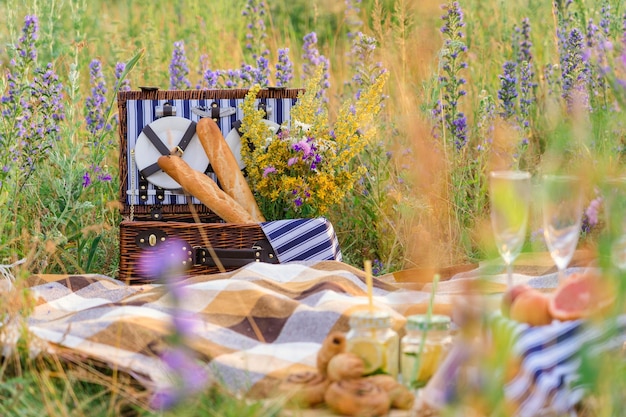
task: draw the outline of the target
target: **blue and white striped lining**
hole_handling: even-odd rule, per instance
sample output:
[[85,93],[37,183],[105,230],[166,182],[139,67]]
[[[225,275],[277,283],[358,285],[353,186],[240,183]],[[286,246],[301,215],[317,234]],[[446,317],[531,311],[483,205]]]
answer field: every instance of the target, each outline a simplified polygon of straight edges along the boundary
[[[135,148],[136,141],[145,126],[156,120],[156,107],[170,102],[176,109],[176,116],[181,117],[197,122],[200,117],[190,110],[195,107],[209,107],[214,101],[218,101],[220,108],[236,108],[236,113],[219,119],[218,124],[223,135],[227,136],[231,129],[234,122],[243,118],[242,106],[244,99],[204,99],[152,100],[130,100],[126,101],[127,115],[127,155],[131,155],[131,151]],[[127,159],[127,187],[126,192],[128,205],[151,205],[159,203],[164,205],[171,204],[187,204],[186,196],[165,190],[165,200],[158,202],[156,198],[156,190],[152,183],[148,185],[148,196],[147,200],[141,200],[137,192],[139,188],[139,174],[131,158]],[[272,110],[267,118],[280,125],[285,121],[290,120],[290,111],[296,100],[289,98],[282,99],[272,98],[262,99]],[[200,204],[199,200],[192,198],[193,203]],[[136,192],[131,196],[131,190]]]
[[321,260],[343,260],[337,237],[331,223],[325,218],[282,220],[261,223],[261,227],[281,263],[292,261]]
[[626,314],[618,317],[613,328],[606,323],[603,327],[581,320],[562,322],[556,321],[546,326],[530,326],[499,317],[494,319],[494,331],[512,331],[514,342],[514,353],[521,358],[520,370],[514,378],[506,384],[504,388],[507,398],[518,406],[515,417],[532,417],[538,415],[545,407],[562,414],[570,413],[585,395],[585,388],[578,383],[580,366],[582,361],[581,352],[588,348],[591,355],[610,350],[619,350],[626,342]]

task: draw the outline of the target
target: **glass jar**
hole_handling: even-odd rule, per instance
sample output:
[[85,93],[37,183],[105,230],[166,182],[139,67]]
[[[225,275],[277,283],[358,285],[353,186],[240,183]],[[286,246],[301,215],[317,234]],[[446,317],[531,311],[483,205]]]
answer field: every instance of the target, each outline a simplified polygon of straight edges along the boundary
[[431,315],[429,320],[428,315],[414,315],[407,318],[405,335],[401,341],[401,350],[400,357],[402,380],[405,385],[410,388],[419,388],[425,385],[434,373],[452,345],[452,336],[450,331],[451,321],[450,317],[443,315]]
[[383,311],[366,311],[354,312],[349,318],[350,329],[346,335],[347,351],[354,353],[362,358],[365,364],[365,375],[378,374],[382,373],[391,375],[397,379],[399,368],[399,336],[393,328],[390,314]]

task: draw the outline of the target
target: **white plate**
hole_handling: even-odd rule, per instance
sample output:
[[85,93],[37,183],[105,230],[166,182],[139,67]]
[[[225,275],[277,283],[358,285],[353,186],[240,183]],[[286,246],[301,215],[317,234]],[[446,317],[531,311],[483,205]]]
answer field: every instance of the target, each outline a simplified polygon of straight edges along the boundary
[[[168,116],[156,120],[148,124],[169,150],[176,147],[187,130],[191,122],[189,119],[173,116]],[[140,171],[156,163],[161,154],[150,141],[146,135],[142,132],[137,139],[135,147],[135,162],[138,169]],[[195,133],[183,154],[182,159],[186,161],[193,169],[203,172],[207,169],[209,162],[208,158],[196,134]],[[158,187],[166,189],[179,189],[182,187],[166,173],[162,171],[158,171],[147,178],[148,181]]]
[[[225,140],[232,151],[238,164],[240,169],[244,169],[245,165],[242,159],[241,152],[241,139],[236,129],[232,129],[225,138]],[[277,123],[266,119],[261,120],[268,126],[268,137],[273,136],[276,134],[280,127]]]

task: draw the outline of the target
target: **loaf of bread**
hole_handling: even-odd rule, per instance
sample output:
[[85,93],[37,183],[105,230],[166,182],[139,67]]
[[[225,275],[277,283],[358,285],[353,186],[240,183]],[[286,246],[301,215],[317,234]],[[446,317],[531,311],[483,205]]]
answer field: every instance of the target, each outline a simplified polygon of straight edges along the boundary
[[201,118],[197,124],[196,131],[199,139],[218,178],[221,188],[251,214],[252,218],[257,222],[266,221],[261,212],[249,186],[243,174],[240,169],[236,159],[217,124],[211,118]]
[[160,156],[157,162],[160,168],[174,179],[185,191],[199,200],[225,221],[231,223],[255,223],[257,222],[241,205],[222,190],[218,186],[213,180],[206,175],[192,168],[181,158],[175,155]]

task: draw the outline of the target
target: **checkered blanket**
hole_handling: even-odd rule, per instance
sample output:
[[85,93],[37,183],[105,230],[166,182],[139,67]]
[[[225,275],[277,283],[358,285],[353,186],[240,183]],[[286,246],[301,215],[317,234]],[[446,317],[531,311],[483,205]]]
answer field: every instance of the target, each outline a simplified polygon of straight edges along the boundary
[[[265,397],[281,378],[294,371],[315,368],[317,351],[329,331],[348,331],[348,318],[355,310],[368,308],[367,291],[364,272],[337,261],[321,261],[306,263],[271,264],[254,263],[233,272],[190,278],[184,282],[184,303],[173,307],[166,285],[131,285],[100,275],[67,276],[55,281],[36,283],[30,288],[37,301],[29,322],[30,332],[47,343],[49,350],[61,350],[101,361],[114,368],[127,371],[151,390],[168,384],[167,368],[160,355],[168,349],[167,341],[175,318],[184,318],[186,328],[193,328],[193,337],[189,344],[211,376],[235,392],[242,391],[257,397]],[[507,395],[521,403],[517,415],[526,416],[545,406],[557,406],[562,412],[573,406],[581,397],[581,389],[574,390],[567,382],[575,380],[580,359],[575,353],[585,343],[593,342],[599,334],[582,331],[580,322],[559,323],[533,328],[509,321],[503,324],[515,338],[515,351],[523,358],[520,372],[506,388]],[[387,276],[374,279],[373,295],[376,307],[391,312],[397,330],[401,332],[407,316],[426,312],[431,289],[428,285],[418,290],[408,289]],[[476,279],[480,271],[467,274],[458,274],[450,280],[442,281],[436,291],[434,307],[436,313],[451,314],[454,297],[462,296],[468,282]],[[552,286],[557,278],[552,275],[534,277],[517,274],[514,280],[543,288]],[[450,387],[456,366],[443,364],[439,373],[446,387]],[[498,293],[504,288],[504,275],[497,275],[489,279],[494,286],[489,292]],[[619,320],[617,347],[626,340],[626,316]]]
[[[244,390],[253,395],[265,395],[275,382],[293,370],[314,367],[316,355],[322,341],[331,330],[348,331],[348,315],[355,310],[368,307],[364,272],[337,261],[322,261],[311,263],[294,263],[274,265],[255,263],[229,273],[195,277],[184,281],[185,301],[176,309],[171,305],[166,288],[161,285],[129,285],[105,276],[93,275],[72,276],[56,281],[33,286],[32,291],[37,300],[35,309],[29,320],[29,327],[33,334],[57,347],[69,348],[73,352],[102,361],[110,366],[127,371],[149,387],[156,387],[167,382],[166,369],[159,356],[166,348],[165,338],[172,329],[173,316],[184,317],[193,325],[195,337],[189,344],[200,358],[206,362],[210,373],[234,390]],[[403,327],[406,315],[425,312],[430,294],[400,289],[385,281],[374,278],[373,294],[376,306],[390,312],[398,329]],[[441,295],[438,309],[445,309],[450,306],[449,297]]]

